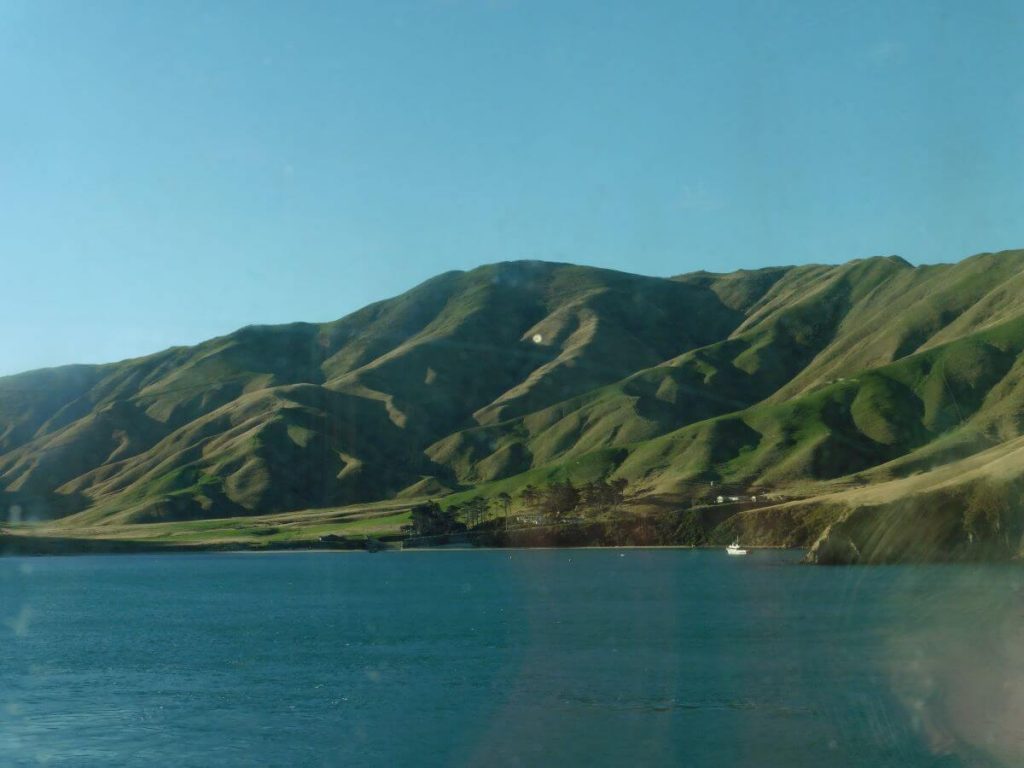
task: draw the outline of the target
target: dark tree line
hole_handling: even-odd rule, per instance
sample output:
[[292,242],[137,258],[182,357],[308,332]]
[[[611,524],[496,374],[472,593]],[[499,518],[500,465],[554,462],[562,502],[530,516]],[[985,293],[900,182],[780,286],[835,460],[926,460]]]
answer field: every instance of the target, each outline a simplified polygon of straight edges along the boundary
[[402,527],[404,531],[415,536],[439,536],[466,530],[466,525],[458,520],[458,507],[451,507],[444,509],[436,502],[432,500],[415,506],[411,510],[411,521],[409,525]]
[[585,483],[577,487],[569,480],[562,482],[554,482],[542,488],[529,485],[523,488],[519,498],[526,509],[537,511],[557,519],[572,512],[591,514],[616,511],[622,504],[625,498],[628,481],[622,478],[611,480],[598,480]]
[[[552,522],[561,522],[572,516],[585,516],[617,511],[623,502],[628,483],[623,478],[609,481],[602,480],[586,483],[577,487],[570,481],[554,482],[542,487],[527,485],[518,496],[524,512],[540,516]],[[509,493],[502,492],[489,499],[478,495],[460,504],[453,504],[444,509],[436,501],[429,501],[411,508],[411,523],[402,529],[413,536],[440,536],[463,531],[479,526],[487,520],[491,513],[506,520],[510,519],[514,499]]]
[[589,482],[577,487],[570,481],[552,483],[542,488],[537,488],[531,485],[526,486],[520,494],[520,499],[527,510],[538,512],[549,518],[557,521],[572,513],[583,514],[597,514],[618,510],[624,499],[628,481],[620,478],[610,481],[601,480]]

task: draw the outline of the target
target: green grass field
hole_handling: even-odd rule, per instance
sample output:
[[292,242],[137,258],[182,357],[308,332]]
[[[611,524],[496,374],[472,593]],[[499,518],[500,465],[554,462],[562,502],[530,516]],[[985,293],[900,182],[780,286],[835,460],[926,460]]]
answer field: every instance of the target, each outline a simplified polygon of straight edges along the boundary
[[409,519],[409,508],[420,500],[404,500],[400,502],[393,501],[339,508],[313,509],[287,513],[250,517],[140,524],[112,524],[87,527],[77,527],[64,524],[26,524],[7,526],[3,531],[12,536],[128,542],[157,546],[196,548],[213,547],[264,548],[283,545],[316,544],[321,536],[331,534],[347,537],[385,537],[397,535]]

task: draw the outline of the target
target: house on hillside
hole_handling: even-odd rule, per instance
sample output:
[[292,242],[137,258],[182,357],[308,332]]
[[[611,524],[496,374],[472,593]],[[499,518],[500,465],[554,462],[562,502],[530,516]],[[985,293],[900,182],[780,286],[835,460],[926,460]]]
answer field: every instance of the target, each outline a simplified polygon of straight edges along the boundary
[[542,525],[547,522],[544,515],[539,513],[532,514],[517,515],[515,518],[516,522],[523,525]]

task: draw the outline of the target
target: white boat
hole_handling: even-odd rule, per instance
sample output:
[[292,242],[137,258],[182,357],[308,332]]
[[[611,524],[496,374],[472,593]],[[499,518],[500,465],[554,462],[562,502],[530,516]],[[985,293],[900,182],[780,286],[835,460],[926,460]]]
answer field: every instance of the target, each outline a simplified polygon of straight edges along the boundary
[[737,541],[734,541],[733,543],[727,546],[726,551],[728,555],[733,556],[739,556],[748,554],[746,549],[742,549]]

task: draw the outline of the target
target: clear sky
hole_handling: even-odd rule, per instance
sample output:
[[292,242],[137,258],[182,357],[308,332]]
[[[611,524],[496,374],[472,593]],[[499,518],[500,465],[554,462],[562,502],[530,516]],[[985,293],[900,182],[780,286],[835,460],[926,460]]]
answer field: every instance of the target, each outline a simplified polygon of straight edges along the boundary
[[861,2],[506,0],[283,2],[0,0],[0,374],[53,364],[116,360],[218,335],[250,323],[331,320],[438,273],[501,260],[532,258],[578,262],[655,275],[898,254],[915,263],[957,260],[976,252],[1024,246],[1024,2]]

